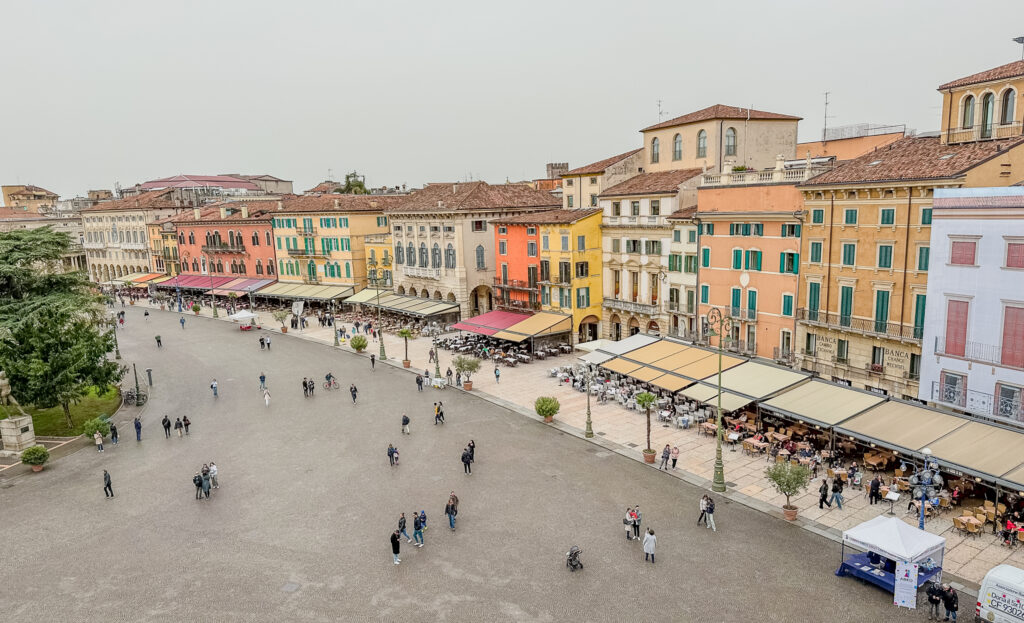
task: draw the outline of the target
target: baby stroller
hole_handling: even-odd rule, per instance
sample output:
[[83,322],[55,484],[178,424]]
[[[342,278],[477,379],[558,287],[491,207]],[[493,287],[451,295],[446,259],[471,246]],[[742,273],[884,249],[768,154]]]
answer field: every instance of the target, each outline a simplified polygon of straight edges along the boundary
[[579,547],[574,545],[566,555],[566,566],[569,567],[571,572],[573,572],[578,569],[582,569],[583,567],[580,557],[581,551]]

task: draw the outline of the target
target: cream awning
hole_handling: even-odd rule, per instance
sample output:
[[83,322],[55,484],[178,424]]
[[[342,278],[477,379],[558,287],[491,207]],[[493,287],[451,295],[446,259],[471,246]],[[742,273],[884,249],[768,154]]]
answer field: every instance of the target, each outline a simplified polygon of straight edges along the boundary
[[660,341],[638,349],[629,353],[629,358],[640,363],[649,364],[661,359],[688,349],[687,346],[666,340],[660,340]]
[[671,392],[675,392],[691,384],[694,381],[672,374],[663,374],[662,376],[658,377],[651,381],[652,384],[658,387]]
[[141,280],[152,273],[144,272],[137,272],[121,277],[112,280],[112,283],[117,283],[124,284]]
[[[718,367],[718,355],[713,355],[715,356],[702,358],[682,367],[673,370],[673,373],[687,377],[695,380],[699,380],[707,377],[713,373],[717,375]],[[722,355],[722,368],[723,372],[739,365],[746,363],[747,360]]]
[[715,396],[719,393],[717,387],[701,384],[696,384],[679,392],[685,396],[698,401],[703,402]]
[[389,290],[381,290],[370,288],[366,288],[350,297],[345,300],[345,303],[363,303],[373,300],[374,302],[379,294],[382,297],[392,292]]
[[659,338],[639,333],[621,340],[612,342],[606,346],[601,347],[600,350],[616,355],[621,355],[658,341]]
[[621,358],[617,358],[599,365],[608,370],[622,374],[628,374],[642,367],[641,365]]
[[572,331],[572,316],[547,312],[540,312],[522,321],[495,333],[493,337],[515,342],[520,342],[531,337]]
[[676,370],[700,360],[713,355],[713,352],[693,347],[691,347],[656,361],[652,365],[665,370]]
[[[746,362],[721,373],[721,386],[725,389],[757,399],[761,399],[805,381],[811,378],[808,374],[752,362]],[[713,382],[717,383],[717,372],[706,376],[703,380],[709,383]]]
[[968,470],[998,478],[1018,469],[1024,461],[1024,434],[988,424],[972,421],[928,445],[935,459],[941,464],[948,462],[959,465]]
[[649,382],[663,375],[663,371],[648,366],[644,366],[628,374],[630,377],[642,382]]
[[595,352],[589,352],[586,354],[579,357],[580,360],[591,364],[601,364],[609,360],[614,358],[614,355],[597,351]]
[[[729,392],[722,391],[721,396],[721,407],[723,411],[733,412],[739,410],[751,403],[753,399]],[[706,401],[706,404],[713,407],[717,407],[718,403],[718,399],[717,395]]]
[[1004,475],[1003,479],[1018,486],[1020,494],[1024,495],[1024,465],[1021,465],[1020,467]]
[[967,419],[917,405],[896,401],[887,401],[835,426],[836,434],[847,435],[867,441],[874,441],[892,448],[917,452],[931,443],[967,424]]
[[827,382],[813,380],[783,393],[761,404],[762,407],[781,413],[785,416],[828,427],[843,422],[872,407],[884,402],[885,398],[879,395],[847,388]]

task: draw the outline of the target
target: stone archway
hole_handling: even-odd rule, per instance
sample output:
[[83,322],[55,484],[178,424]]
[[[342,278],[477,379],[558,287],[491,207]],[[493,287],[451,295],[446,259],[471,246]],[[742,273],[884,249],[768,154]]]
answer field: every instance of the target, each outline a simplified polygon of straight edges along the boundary
[[650,335],[656,335],[654,336],[660,335],[660,331],[659,326],[657,322],[652,320],[648,323],[647,328],[647,333]]
[[396,292],[397,294],[401,295],[405,295],[406,291],[405,292],[405,287],[401,285],[397,287]]
[[610,339],[617,341],[622,338],[622,328],[621,319],[618,314],[611,314],[609,325],[609,335]]
[[448,293],[446,297],[446,301],[449,302],[454,303],[456,302],[456,298],[454,293]]
[[640,332],[639,322],[637,318],[631,316],[628,322],[628,335],[631,336],[636,334]]
[[410,287],[408,291],[408,295],[414,297],[418,296],[418,292],[417,291],[414,287]]
[[578,342],[582,343],[592,341],[598,339],[599,335],[599,318],[593,315],[589,315],[582,319],[578,327]]
[[421,291],[421,298],[425,299],[429,299],[430,295],[429,291],[425,288],[424,287]]
[[478,285],[470,294],[470,302],[472,314],[474,316],[493,310],[493,296],[491,288],[485,285]]
[[441,292],[438,290],[434,292],[433,298],[438,301],[442,300],[442,296]]

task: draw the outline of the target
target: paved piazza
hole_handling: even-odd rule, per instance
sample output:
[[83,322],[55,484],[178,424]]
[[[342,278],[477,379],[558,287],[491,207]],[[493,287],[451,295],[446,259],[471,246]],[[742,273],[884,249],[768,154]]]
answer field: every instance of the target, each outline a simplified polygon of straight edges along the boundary
[[[143,442],[136,443],[131,425],[134,407],[116,415],[122,442],[100,454],[89,448],[53,462],[41,473],[0,479],[0,516],[5,534],[0,579],[0,609],[6,620],[98,621],[374,621],[616,621],[630,619],[685,621],[900,621],[925,616],[896,610],[886,592],[833,574],[840,561],[839,545],[773,516],[721,499],[716,510],[717,534],[695,526],[700,488],[458,390],[416,390],[411,373],[383,364],[371,373],[367,360],[311,341],[275,334],[271,352],[260,352],[256,335],[222,322],[187,316],[186,331],[177,327],[178,314],[155,312],[147,323],[138,307],[128,309],[128,326],[118,334],[125,362],[154,370],[156,385],[144,413]],[[426,509],[429,521],[422,550],[402,544],[402,565],[393,566],[388,539],[400,512]],[[640,504],[645,522],[658,533],[657,565],[645,564],[639,543],[625,541],[621,518],[626,505]],[[210,459],[219,466],[221,486],[207,503],[195,501],[191,475]],[[191,437],[165,439],[159,422],[164,413],[193,420]],[[323,392],[323,375],[333,369],[344,389],[356,382],[360,404],[353,406],[347,392]],[[442,510],[451,489],[461,497],[458,531],[449,532]],[[473,476],[465,476],[458,456],[471,437],[478,447]],[[563,555],[573,543],[583,547],[584,571],[569,573]],[[267,373],[273,403],[266,409],[257,388],[260,370]],[[431,403],[445,401],[448,424],[432,426]],[[304,375],[317,379],[317,396],[304,400],[298,383]],[[103,499],[102,469],[111,471],[116,499]],[[385,455],[388,442],[401,449],[401,466],[391,468]],[[412,435],[400,434],[401,412],[412,417]],[[216,376],[221,395],[214,400],[208,384]],[[155,335],[162,334],[164,349],[156,350]]]

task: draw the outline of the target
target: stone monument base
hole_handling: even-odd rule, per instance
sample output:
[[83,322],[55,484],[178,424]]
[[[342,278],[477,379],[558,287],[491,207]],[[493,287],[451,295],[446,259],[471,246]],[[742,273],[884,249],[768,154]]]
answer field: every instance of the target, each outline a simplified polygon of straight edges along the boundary
[[36,445],[34,429],[31,416],[18,416],[0,420],[0,439],[2,439],[3,450],[19,452],[31,446]]

